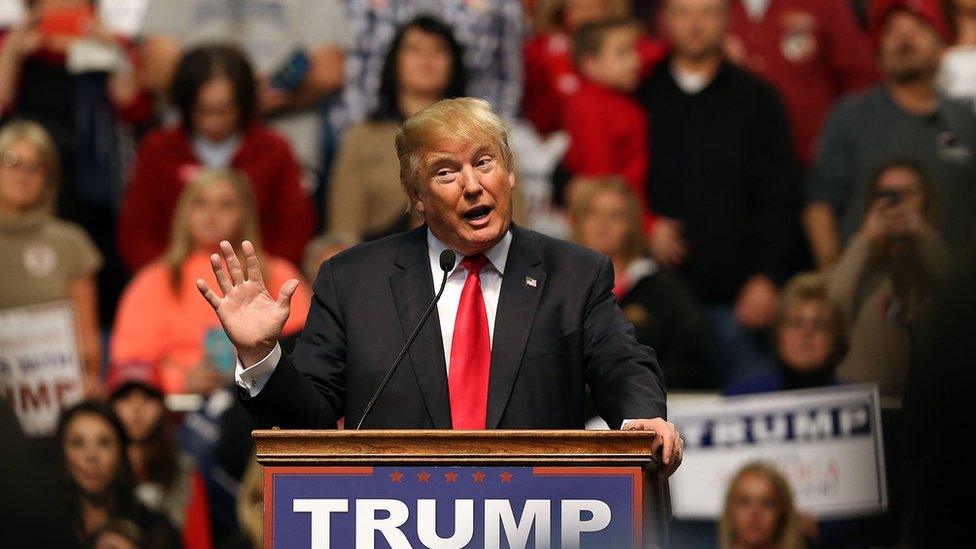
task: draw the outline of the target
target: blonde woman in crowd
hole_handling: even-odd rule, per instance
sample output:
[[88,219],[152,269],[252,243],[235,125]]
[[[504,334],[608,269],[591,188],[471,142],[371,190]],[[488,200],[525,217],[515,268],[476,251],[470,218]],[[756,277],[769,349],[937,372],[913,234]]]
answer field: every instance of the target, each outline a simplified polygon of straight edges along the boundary
[[752,462],[741,468],[729,484],[719,529],[719,549],[807,549],[801,529],[801,517],[796,511],[790,487],[786,478],[772,466],[761,462]]
[[777,368],[773,371],[743,380],[726,389],[726,393],[730,395],[825,387],[840,384],[835,376],[835,369],[845,357],[848,349],[846,325],[841,308],[831,300],[826,279],[821,273],[798,273],[785,285],[772,325]]
[[594,179],[576,178],[571,186],[570,210],[574,242],[608,256],[612,261],[615,273],[614,292],[627,320],[633,324],[638,342],[654,348],[660,360],[670,389],[710,389],[718,386],[712,362],[712,333],[689,286],[675,275],[659,266],[648,254],[642,227],[641,208],[629,186],[619,177]]
[[[118,310],[111,346],[112,363],[143,361],[159,365],[164,393],[190,393],[207,394],[231,381],[236,360],[234,353],[208,303],[197,293],[195,282],[200,278],[216,284],[210,262],[221,240],[236,242],[249,241],[262,257],[257,218],[251,186],[243,174],[229,169],[207,169],[196,176],[186,187],[177,203],[169,247],[163,258],[141,270],[125,290]],[[283,336],[296,335],[303,328],[311,297],[310,289],[294,265],[278,257],[264,256],[262,263],[268,287],[279,288],[289,279],[298,279],[300,283],[293,297],[291,315],[284,327]]]
[[82,357],[86,372],[86,391],[90,396],[100,392],[99,373],[102,349],[98,325],[98,295],[95,276],[103,264],[102,256],[86,232],[79,226],[56,218],[53,213],[60,179],[60,159],[52,138],[39,124],[24,120],[15,120],[4,125],[0,131],[0,250],[0,309],[29,306],[59,301],[69,301],[74,307]]

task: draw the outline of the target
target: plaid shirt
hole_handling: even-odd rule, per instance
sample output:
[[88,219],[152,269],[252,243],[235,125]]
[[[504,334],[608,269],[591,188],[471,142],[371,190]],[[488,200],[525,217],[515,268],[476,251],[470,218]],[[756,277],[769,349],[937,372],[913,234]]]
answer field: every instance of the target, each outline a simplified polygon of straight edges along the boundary
[[350,120],[359,121],[369,115],[376,107],[384,60],[389,46],[399,27],[422,13],[438,17],[453,29],[455,37],[464,47],[464,61],[469,73],[467,94],[484,98],[491,102],[504,118],[513,119],[518,114],[522,89],[522,70],[523,16],[521,0],[346,0],[348,21],[352,44],[345,57],[346,77],[344,99]]

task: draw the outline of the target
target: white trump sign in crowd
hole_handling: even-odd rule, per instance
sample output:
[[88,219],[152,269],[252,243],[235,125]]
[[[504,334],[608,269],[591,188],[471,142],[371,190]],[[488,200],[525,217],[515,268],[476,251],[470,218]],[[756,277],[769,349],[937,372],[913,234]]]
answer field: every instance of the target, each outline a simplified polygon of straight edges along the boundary
[[73,306],[67,302],[46,305],[0,310],[0,389],[18,416],[25,433],[34,436],[50,435],[54,432],[61,410],[81,400],[83,393],[82,365],[79,356]]
[[788,391],[718,399],[669,401],[669,419],[677,425],[686,443],[684,461],[670,483],[674,516],[687,519],[720,519],[728,483],[739,469],[749,461],[760,460],[774,464],[789,479],[799,509],[818,518],[847,517],[882,512],[887,506],[886,485],[878,393],[875,385],[854,385],[811,390]]

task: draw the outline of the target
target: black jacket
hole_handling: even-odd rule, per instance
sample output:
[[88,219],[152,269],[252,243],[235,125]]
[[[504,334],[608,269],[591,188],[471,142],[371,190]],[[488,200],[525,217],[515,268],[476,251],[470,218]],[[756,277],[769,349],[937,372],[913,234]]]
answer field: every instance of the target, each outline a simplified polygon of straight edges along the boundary
[[[584,403],[585,386],[589,385],[599,414],[612,426],[618,427],[624,419],[666,417],[664,383],[653,350],[637,343],[612,294],[613,272],[608,259],[584,248],[512,226],[513,237],[501,287],[493,338],[487,414],[487,428],[582,428],[585,422]],[[335,428],[337,419],[345,416],[347,425],[356,425],[369,399],[434,294],[424,225],[414,230],[355,247],[323,263],[314,285],[314,295],[306,326],[291,356],[284,356],[259,395],[243,400],[260,423],[290,428]],[[452,428],[446,368],[438,317],[433,313],[363,426],[371,428]]]
[[729,64],[723,65],[712,82],[696,95],[685,94],[675,83],[668,63],[662,63],[638,92],[651,122],[650,147],[652,160],[648,183],[648,197],[655,213],[684,221],[684,235],[689,245],[689,255],[678,273],[692,285],[701,300],[707,303],[726,303],[734,300],[743,282],[752,274],[766,274],[775,281],[782,277],[789,243],[791,195],[796,175],[787,116],[779,97],[773,88],[759,79]]
[[669,389],[698,390],[718,388],[718,379],[713,367],[712,334],[707,320],[702,314],[698,303],[688,285],[668,271],[658,271],[638,280],[620,300],[619,304],[626,318],[635,328],[636,337],[639,342],[655,349]]

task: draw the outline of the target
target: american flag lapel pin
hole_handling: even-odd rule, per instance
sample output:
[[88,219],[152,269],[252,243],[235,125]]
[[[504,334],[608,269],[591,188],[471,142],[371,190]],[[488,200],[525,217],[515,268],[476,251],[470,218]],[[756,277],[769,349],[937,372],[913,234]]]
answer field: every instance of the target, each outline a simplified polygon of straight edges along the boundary
[[537,281],[535,278],[526,276],[528,277],[525,278],[525,283],[526,285],[534,288],[537,287]]

